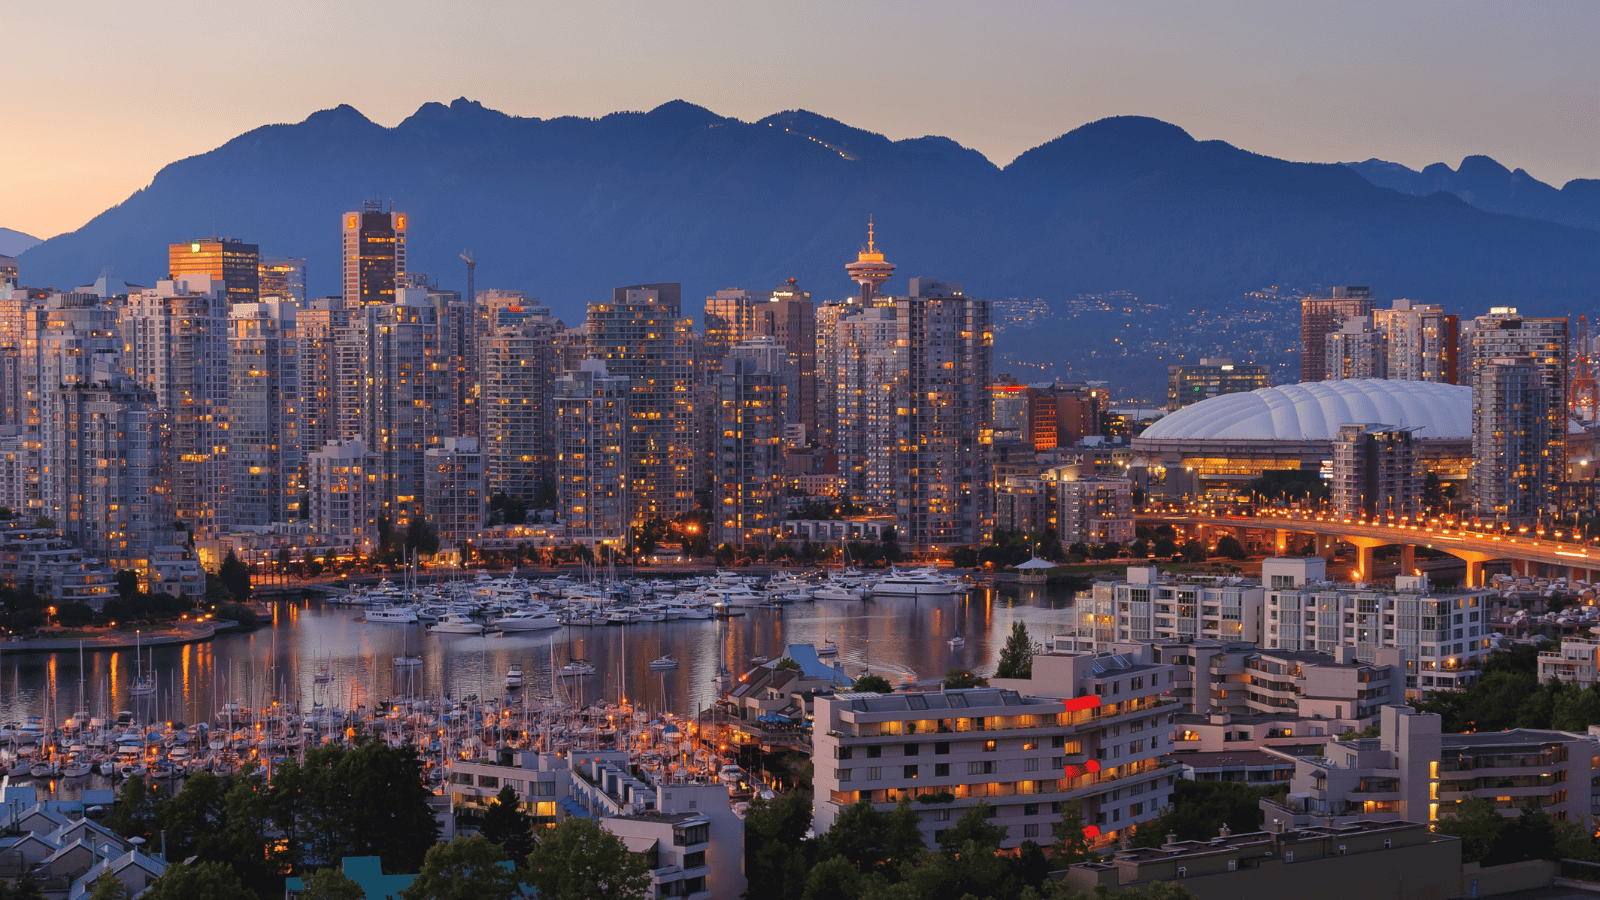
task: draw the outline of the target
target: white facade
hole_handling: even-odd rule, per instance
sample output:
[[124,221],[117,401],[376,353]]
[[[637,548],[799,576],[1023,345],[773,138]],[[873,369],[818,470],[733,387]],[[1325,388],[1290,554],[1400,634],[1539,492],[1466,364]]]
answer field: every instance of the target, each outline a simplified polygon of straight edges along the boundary
[[1136,658],[1067,653],[1034,656],[1031,679],[994,679],[992,688],[892,694],[844,693],[815,699],[815,773],[814,830],[823,833],[846,807],[863,799],[886,811],[904,797],[951,794],[951,800],[911,804],[919,813],[926,842],[931,845],[969,807],[983,801],[998,810],[992,823],[1008,827],[1005,846],[1016,847],[1026,840],[1048,841],[1067,801],[1081,800],[1088,835],[1111,838],[1125,826],[1154,818],[1170,797],[1172,776],[1159,765],[1168,748],[1173,702],[1164,698],[1173,669]]
[[1210,640],[1229,642],[1246,641],[1258,644],[1261,640],[1265,592],[1260,583],[1239,579],[1192,579],[1164,576],[1154,567],[1129,567],[1125,581],[1100,582],[1078,596],[1075,608],[1077,619],[1074,637],[1077,650],[1104,650],[1117,641]]
[[1132,479],[1120,477],[1090,476],[1081,478],[1056,480],[1053,485],[1056,498],[1058,535],[1063,548],[1079,542],[1092,546],[1111,543],[1128,544],[1135,540],[1135,525],[1133,520]]

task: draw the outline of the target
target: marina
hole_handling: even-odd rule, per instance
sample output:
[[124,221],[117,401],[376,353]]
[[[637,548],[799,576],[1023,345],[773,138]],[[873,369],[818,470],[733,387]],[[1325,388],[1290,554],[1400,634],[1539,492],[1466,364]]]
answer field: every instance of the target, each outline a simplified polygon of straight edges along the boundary
[[[939,679],[949,668],[991,669],[1013,621],[1023,621],[1039,641],[1067,622],[1072,592],[1026,586],[1020,589],[979,587],[963,593],[749,606],[732,618],[637,619],[620,628],[598,624],[593,611],[615,612],[616,601],[596,601],[584,623],[528,631],[440,632],[419,622],[367,621],[370,609],[316,600],[274,606],[274,625],[254,632],[221,634],[210,642],[85,654],[69,653],[0,655],[0,756],[13,778],[35,778],[63,797],[146,769],[175,775],[199,767],[226,772],[251,759],[281,761],[356,724],[393,742],[420,742],[425,753],[476,753],[507,736],[483,729],[483,720],[512,722],[517,733],[539,728],[581,731],[558,717],[625,707],[658,722],[665,716],[689,717],[713,707],[731,680],[795,642],[815,644],[852,677],[870,670],[900,684]],[[457,720],[478,724],[445,734],[444,744],[417,725]]]

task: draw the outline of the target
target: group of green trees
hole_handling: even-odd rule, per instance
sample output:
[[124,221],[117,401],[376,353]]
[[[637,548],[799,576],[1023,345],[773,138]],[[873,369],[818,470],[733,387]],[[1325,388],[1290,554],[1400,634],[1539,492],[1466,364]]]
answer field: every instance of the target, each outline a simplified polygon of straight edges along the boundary
[[1469,795],[1458,803],[1451,812],[1441,814],[1435,824],[1435,831],[1460,838],[1463,861],[1492,866],[1538,859],[1557,861],[1564,859],[1600,861],[1600,851],[1593,838],[1579,822],[1559,819],[1537,808],[1525,808],[1518,817],[1506,817],[1487,799]]
[[1520,727],[1583,732],[1591,725],[1600,724],[1600,686],[1582,687],[1574,683],[1551,680],[1541,685],[1537,676],[1537,658],[1542,646],[1521,646],[1489,656],[1484,663],[1480,679],[1465,689],[1433,692],[1428,700],[1417,705],[1421,711],[1440,714],[1445,732],[1494,731]]
[[[536,831],[509,786],[486,808],[479,834],[441,844],[414,748],[391,748],[369,736],[350,749],[330,745],[308,752],[304,763],[289,762],[274,770],[270,784],[251,766],[226,779],[200,772],[189,777],[179,793],[168,795],[136,776],[126,782],[106,824],[124,836],[145,838],[149,846],[165,846],[167,859],[186,861],[172,866],[150,887],[149,900],[232,900],[243,897],[278,898],[289,873],[305,873],[307,900],[359,900],[366,895],[337,866],[345,856],[378,856],[386,873],[420,873],[403,900],[508,900],[526,893],[554,900],[644,900],[649,889],[648,863],[591,819],[571,818],[552,829]],[[106,897],[120,897],[114,885],[105,884]]]
[[937,847],[928,848],[919,827],[920,817],[908,799],[884,813],[865,801],[846,808],[826,833],[808,838],[813,813],[808,797],[789,793],[771,801],[755,800],[746,817],[745,857],[746,897],[767,900],[1081,900],[1193,900],[1188,890],[1157,884],[1146,893],[1135,890],[1089,894],[1073,891],[1048,877],[1049,872],[1093,857],[1083,832],[1080,803],[1065,804],[1051,845],[1025,841],[1015,853],[999,851],[1008,829],[990,823],[993,808],[982,802],[969,808],[947,828],[937,833]]

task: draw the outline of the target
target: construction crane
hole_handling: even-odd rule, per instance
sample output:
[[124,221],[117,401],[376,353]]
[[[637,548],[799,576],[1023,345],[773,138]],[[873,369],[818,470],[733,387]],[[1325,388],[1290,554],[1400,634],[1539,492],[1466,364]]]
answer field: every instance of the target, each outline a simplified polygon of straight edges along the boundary
[[467,265],[467,301],[469,308],[475,307],[475,261],[470,248],[461,251],[460,258]]

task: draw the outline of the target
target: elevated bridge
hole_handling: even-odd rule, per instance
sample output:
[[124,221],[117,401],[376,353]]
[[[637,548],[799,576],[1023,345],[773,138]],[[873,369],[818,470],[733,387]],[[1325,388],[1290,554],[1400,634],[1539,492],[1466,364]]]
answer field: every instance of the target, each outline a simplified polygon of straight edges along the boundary
[[1415,566],[1415,547],[1426,547],[1459,558],[1466,564],[1466,586],[1481,587],[1484,581],[1483,566],[1488,561],[1511,560],[1514,570],[1530,574],[1533,566],[1557,567],[1573,580],[1593,581],[1600,573],[1600,545],[1580,539],[1573,541],[1565,531],[1508,530],[1438,519],[1417,521],[1380,519],[1342,518],[1326,512],[1271,509],[1250,514],[1209,509],[1148,507],[1135,512],[1136,522],[1225,531],[1238,537],[1241,530],[1272,532],[1277,553],[1286,554],[1293,535],[1310,535],[1315,539],[1317,555],[1331,555],[1333,542],[1342,541],[1358,548],[1357,577],[1370,576],[1374,568],[1374,550],[1387,545],[1401,546],[1401,571],[1410,572]]

